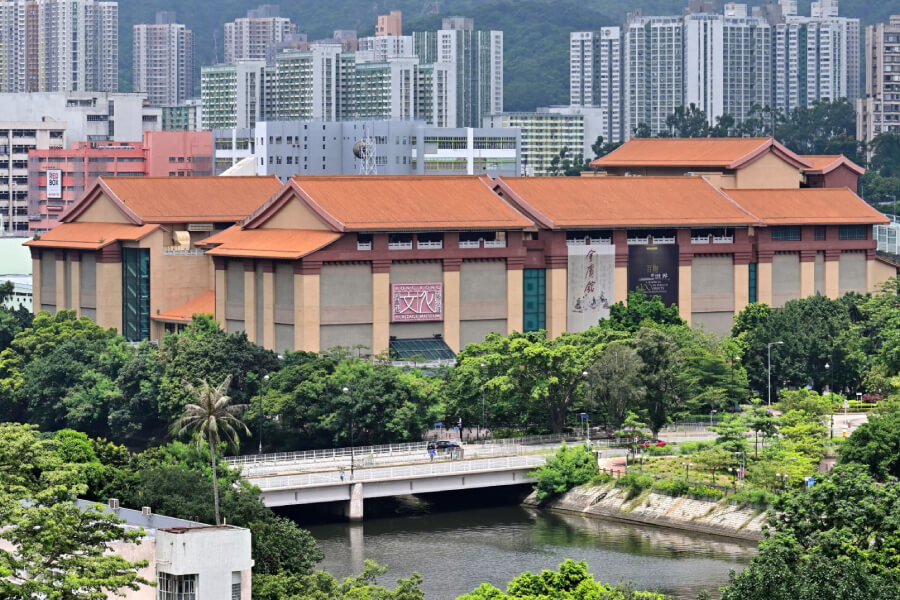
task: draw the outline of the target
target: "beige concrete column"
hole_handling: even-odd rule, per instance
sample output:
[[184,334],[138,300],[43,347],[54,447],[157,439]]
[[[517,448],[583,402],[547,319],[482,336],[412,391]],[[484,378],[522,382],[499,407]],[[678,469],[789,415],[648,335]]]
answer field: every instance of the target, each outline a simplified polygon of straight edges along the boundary
[[812,297],[815,293],[815,265],[816,251],[800,251],[800,298]]
[[372,323],[372,354],[377,355],[389,349],[390,325],[390,283],[389,264],[388,271],[376,271],[373,264],[372,283],[372,304],[373,308]]
[[556,338],[565,332],[567,324],[567,268],[563,267],[547,268],[546,275],[547,296],[546,301],[546,325],[549,338]]
[[244,273],[244,329],[248,337],[249,341],[256,343],[258,339],[257,330],[257,295],[256,276],[252,261],[249,261],[249,265],[245,262]]
[[521,332],[523,330],[524,310],[524,285],[523,281],[524,269],[507,269],[507,334],[517,331]]
[[97,324],[105,328],[114,328],[118,331],[122,332],[122,262],[102,262],[98,261],[96,267],[96,306]]
[[840,250],[826,250],[825,255],[825,295],[830,298],[835,299],[840,296],[839,277],[839,262]]
[[264,323],[257,325],[262,328],[265,347],[277,351],[275,337],[275,324],[274,319],[275,289],[274,274],[272,266],[270,262],[264,269],[263,278],[263,288],[262,292],[263,300],[263,317]]
[[[460,352],[460,270],[443,270],[443,297],[444,301],[443,314],[443,340],[454,352]],[[460,268],[457,264],[456,269]]]
[[226,327],[226,306],[227,292],[226,269],[215,269],[215,280],[214,284],[215,300],[215,318],[224,330]]
[[627,266],[616,266],[614,270],[614,302],[619,303],[617,302],[627,303],[628,287]]
[[42,280],[41,279],[41,261],[39,257],[39,253],[38,253],[38,258],[32,258],[32,280],[33,312],[35,315],[40,311],[42,302],[41,293]]
[[749,264],[734,264],[733,271],[734,307],[734,313],[736,314],[743,310],[745,306],[749,303]]
[[68,263],[71,270],[71,281],[70,296],[71,308],[75,310],[78,317],[81,317],[81,293],[80,260],[73,260]]
[[68,304],[68,300],[66,296],[66,262],[64,257],[61,252],[57,252],[55,265],[56,275],[56,292],[55,303],[57,312],[69,308]]
[[759,262],[757,270],[757,302],[766,304],[771,306],[773,301],[772,272],[772,262]]
[[311,352],[319,352],[320,337],[319,333],[320,323],[320,277],[318,273],[312,274],[294,273],[294,292],[295,310],[294,319],[295,349]]
[[867,251],[866,262],[866,290],[869,292],[877,292],[879,287],[879,282],[877,278],[875,255],[875,251]]
[[679,315],[690,325],[692,312],[692,267],[689,265],[679,265],[679,279],[678,283],[679,287],[678,300]]

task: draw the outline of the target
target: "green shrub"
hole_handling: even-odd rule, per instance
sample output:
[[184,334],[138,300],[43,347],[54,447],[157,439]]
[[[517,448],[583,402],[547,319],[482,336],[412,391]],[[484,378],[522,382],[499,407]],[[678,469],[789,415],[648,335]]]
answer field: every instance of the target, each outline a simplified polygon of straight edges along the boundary
[[653,490],[662,493],[675,496],[685,495],[689,492],[690,486],[684,478],[675,478],[673,479],[664,479],[658,480],[653,483]]
[[629,471],[626,475],[618,479],[616,483],[617,487],[621,487],[626,489],[626,499],[631,499],[637,496],[645,490],[650,488],[655,481],[651,475],[633,471]]
[[693,484],[687,494],[693,497],[704,499],[713,499],[717,500],[722,498],[726,495],[722,490],[702,484]]
[[758,506],[771,506],[779,495],[764,489],[756,488],[748,488],[740,491],[732,497],[733,501],[739,504],[748,504]]
[[594,485],[602,485],[607,483],[611,481],[614,477],[608,472],[599,472],[593,478],[591,482]]
[[530,476],[536,480],[534,488],[540,501],[553,496],[562,494],[577,486],[591,482],[599,474],[597,465],[593,452],[587,447],[583,445],[569,447],[563,444],[554,456],[548,459],[546,463],[531,472]]
[[714,445],[715,443],[714,439],[707,441],[685,442],[678,444],[679,455],[689,455],[697,453]]
[[651,446],[642,450],[643,453],[647,456],[666,456],[672,454],[674,450],[671,444],[665,447],[661,447]]

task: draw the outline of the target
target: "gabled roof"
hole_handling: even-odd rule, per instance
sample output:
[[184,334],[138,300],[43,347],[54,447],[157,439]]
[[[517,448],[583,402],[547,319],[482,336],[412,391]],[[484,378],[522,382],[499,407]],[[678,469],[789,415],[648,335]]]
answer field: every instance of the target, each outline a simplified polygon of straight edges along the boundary
[[215,291],[208,291],[203,294],[178,307],[166,311],[160,314],[152,315],[152,319],[162,322],[187,323],[191,322],[194,314],[215,314]]
[[246,257],[296,260],[324,247],[340,238],[340,233],[325,230],[279,229],[244,229],[236,225],[197,244],[199,246],[213,247],[206,254],[213,256],[230,257]]
[[633,138],[609,154],[591,162],[591,167],[666,167],[738,169],[752,162],[770,150],[790,164],[800,169],[810,168],[810,164],[800,156],[794,153],[772,138]]
[[810,168],[804,170],[805,173],[820,174],[826,174],[836,169],[841,166],[845,166],[859,175],[865,174],[865,169],[841,154],[842,155],[803,155],[802,158],[811,164]]
[[874,224],[889,223],[888,219],[847,188],[805,188],[803,189],[731,189],[723,191],[747,211],[760,219],[764,225],[809,225]]
[[244,218],[275,194],[283,186],[276,176],[266,177],[121,177],[99,178],[71,208],[59,218],[63,222],[71,222],[78,218],[101,194],[105,194],[130,221],[136,224],[152,223],[225,222],[237,222]]
[[149,224],[139,225],[116,223],[76,222],[72,223],[62,223],[35,239],[26,242],[25,246],[93,250],[98,250],[117,241],[137,241],[162,227],[158,224]]
[[505,201],[491,191],[488,181],[476,176],[435,176],[374,176],[294,177],[283,191],[245,220],[242,226],[246,229],[256,229],[296,196],[312,210],[331,229],[339,232],[370,231],[514,229],[532,228],[533,224]]
[[550,229],[622,227],[757,225],[758,220],[743,210],[719,190],[700,177],[539,177],[513,178],[501,177],[496,180],[494,188],[542,226]]

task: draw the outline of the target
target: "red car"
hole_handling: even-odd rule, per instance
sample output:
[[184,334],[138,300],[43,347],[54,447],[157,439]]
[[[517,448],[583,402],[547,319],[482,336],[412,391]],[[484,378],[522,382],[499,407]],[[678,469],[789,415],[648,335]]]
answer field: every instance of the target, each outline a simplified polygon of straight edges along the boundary
[[653,438],[645,438],[640,441],[639,445],[646,448],[651,447],[664,447],[668,444],[664,441],[659,439]]

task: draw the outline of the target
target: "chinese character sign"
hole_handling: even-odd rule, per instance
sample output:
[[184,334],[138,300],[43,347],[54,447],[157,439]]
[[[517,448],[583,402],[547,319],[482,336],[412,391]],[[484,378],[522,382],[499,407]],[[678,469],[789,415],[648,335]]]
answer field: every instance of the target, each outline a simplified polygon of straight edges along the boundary
[[607,244],[587,245],[568,246],[567,293],[567,331],[579,332],[597,324],[602,319],[609,318],[609,306],[614,303],[614,286],[615,246]]
[[46,170],[46,195],[48,199],[62,199],[61,170],[57,169]]
[[442,283],[420,283],[414,284],[404,283],[391,285],[391,322],[443,321]]
[[667,245],[650,245],[646,246],[638,245],[629,246],[628,281],[628,288],[631,292],[637,288],[642,290],[648,298],[659,296],[664,304],[669,305],[678,304],[678,263],[679,249],[676,243]]

